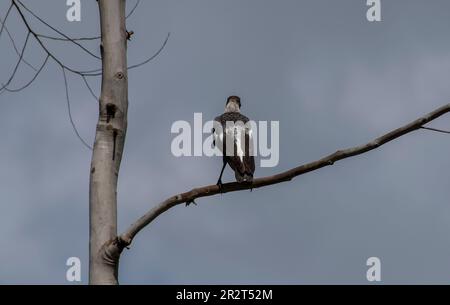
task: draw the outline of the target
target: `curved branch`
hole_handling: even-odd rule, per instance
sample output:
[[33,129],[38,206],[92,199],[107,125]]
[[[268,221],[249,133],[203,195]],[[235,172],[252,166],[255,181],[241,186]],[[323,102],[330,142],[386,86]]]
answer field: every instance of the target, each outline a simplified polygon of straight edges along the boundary
[[99,98],[94,92],[92,88],[87,80],[85,75],[81,75],[81,77],[83,80],[91,95],[94,99],[97,103],[99,99]]
[[[305,164],[275,175],[255,179],[252,184],[244,184],[235,182],[222,185],[222,193],[226,193],[263,187],[289,181],[296,177],[319,169],[333,164],[338,161],[365,153],[379,147],[404,135],[421,128],[425,124],[445,114],[450,111],[450,104],[447,104],[417,119],[412,122],[379,137],[370,142],[359,146],[337,151],[316,161]],[[118,236],[115,243],[111,243],[110,247],[117,247],[116,251],[122,251],[123,247],[130,245],[133,239],[142,229],[148,225],[160,215],[174,206],[184,203],[192,203],[197,198],[213,196],[220,193],[218,185],[210,185],[192,189],[193,190],[173,196],[160,203],[149,211],[132,225],[122,234]],[[108,249],[112,251],[115,249]]]
[[4,26],[5,28],[6,21],[12,9],[13,5],[14,4],[10,4],[10,5],[5,15],[4,20],[1,25],[0,30],[0,38],[3,32]]
[[93,150],[93,147],[86,142],[80,134],[76,126],[72,116],[71,109],[68,84],[65,68],[61,67],[63,75],[65,90],[67,106],[69,118],[72,127],[75,133],[78,138],[82,143],[82,144],[90,150]]
[[[171,33],[169,32],[160,48],[152,56],[145,60],[141,62],[127,67],[128,70],[134,69],[144,65],[156,58],[164,49],[166,46],[170,37]],[[80,71],[78,72],[82,74],[85,76],[98,76],[102,75],[101,68],[97,68],[99,69]]]
[[[0,22],[3,28],[7,34],[16,53],[20,58],[20,53],[19,49],[18,49],[14,39],[8,29],[6,25],[7,24],[3,22],[1,18],[0,17]],[[37,69],[26,60],[24,59],[26,58],[22,58],[22,61],[28,66],[35,71],[37,71]],[[1,35],[1,29],[0,31],[0,37]]]
[[141,0],[137,0],[135,4],[128,14],[127,14],[125,18],[127,19],[132,16],[136,9],[139,5]]
[[42,71],[46,64],[50,56],[48,54],[40,67],[36,72],[30,81],[28,82],[24,85],[18,88],[13,89],[7,88],[9,87],[4,87],[4,90],[8,92],[18,92],[23,90],[30,86],[37,78]]
[[0,91],[1,92],[11,83],[15,76],[22,61],[29,40],[30,34],[30,32],[28,32],[23,46],[18,60],[16,64],[15,65],[14,69],[7,82],[1,86]]
[[132,65],[128,67],[129,70],[132,69],[139,67],[146,64],[156,58],[164,49],[167,44],[168,41],[170,37],[171,33],[169,32],[166,37],[166,38],[158,51],[153,55],[149,58],[140,63]]

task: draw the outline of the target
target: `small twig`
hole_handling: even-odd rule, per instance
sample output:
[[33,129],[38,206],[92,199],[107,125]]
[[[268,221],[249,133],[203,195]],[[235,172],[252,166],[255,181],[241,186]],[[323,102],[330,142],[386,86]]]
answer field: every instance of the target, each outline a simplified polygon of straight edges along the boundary
[[88,82],[85,76],[86,75],[83,75],[81,76],[92,97],[93,97],[96,102],[98,102],[99,98],[98,97],[94,92],[92,88]]
[[450,134],[450,131],[442,130],[433,128],[427,127],[422,126],[421,129],[423,129],[437,132],[441,133]]
[[129,70],[132,69],[142,66],[156,58],[164,49],[170,37],[171,33],[169,32],[167,35],[165,40],[159,50],[152,56],[146,60],[142,62],[128,67]]
[[59,41],[73,42],[74,41],[89,41],[98,40],[102,38],[100,36],[90,37],[72,38],[67,39],[67,38],[56,37],[42,34],[37,34],[37,36],[47,39]]
[[18,60],[10,77],[6,83],[1,85],[3,86],[0,88],[0,92],[4,90],[11,82],[14,78],[17,72],[23,57],[29,40],[30,34],[30,32],[29,31],[27,35],[22,49]]
[[[156,58],[164,49],[167,44],[168,41],[171,34],[170,31],[167,35],[165,40],[158,51],[156,53],[146,60],[140,63],[129,66],[128,69],[129,70],[139,67],[146,64]],[[98,69],[81,71],[78,71],[82,74],[86,76],[99,76],[103,73],[97,71],[101,71],[101,68]]]
[[15,89],[11,89],[7,87],[4,87],[4,90],[10,92],[18,92],[22,90],[23,90],[29,86],[34,82],[45,66],[49,58],[49,55],[47,55],[44,61],[41,66],[36,72],[32,79],[27,83],[21,87]]
[[[8,29],[5,23],[5,22],[2,21],[0,17],[0,22],[2,25],[10,40],[17,55],[20,57],[20,52],[17,47],[14,39]],[[37,69],[26,60],[24,59],[26,58],[22,58],[22,61],[28,66],[35,71],[37,71]]]
[[126,15],[126,19],[127,19],[131,16],[139,5],[141,0],[137,0],[134,6],[128,14]]
[[81,136],[78,131],[73,119],[71,112],[70,100],[69,95],[68,83],[66,74],[65,69],[64,67],[61,67],[63,75],[64,80],[64,84],[65,88],[67,105],[70,122],[74,131],[76,135],[82,143],[85,146],[89,149],[91,150],[93,149]]
[[5,28],[6,21],[12,9],[13,5],[12,3],[11,3],[5,15],[4,20],[1,25],[0,30],[0,38],[3,32],[4,26]]

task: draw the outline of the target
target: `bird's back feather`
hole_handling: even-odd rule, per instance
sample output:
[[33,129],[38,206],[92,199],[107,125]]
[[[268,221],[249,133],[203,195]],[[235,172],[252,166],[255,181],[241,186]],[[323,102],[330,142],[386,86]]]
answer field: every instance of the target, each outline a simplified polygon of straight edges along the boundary
[[[248,126],[244,126],[249,120],[247,117],[238,112],[227,112],[215,118],[216,122],[220,123],[222,131],[219,132],[214,128],[215,144],[222,152],[226,161],[234,171],[237,182],[243,182],[245,181],[250,182],[253,180],[253,176],[255,169],[254,157],[251,153],[252,137],[252,133]],[[227,153],[227,139],[229,139],[229,143],[233,143],[233,149]],[[227,126],[227,122],[231,122],[235,123],[231,128]],[[244,123],[241,125],[236,123]]]

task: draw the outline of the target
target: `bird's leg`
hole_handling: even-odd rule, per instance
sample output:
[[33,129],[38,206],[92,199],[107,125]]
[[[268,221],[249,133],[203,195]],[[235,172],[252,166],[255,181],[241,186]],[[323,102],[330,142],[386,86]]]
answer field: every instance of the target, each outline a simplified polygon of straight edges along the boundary
[[223,166],[221,170],[221,172],[219,178],[217,182],[217,184],[221,193],[222,193],[222,181],[221,179],[225,168],[227,163],[226,162],[225,158],[223,158]]

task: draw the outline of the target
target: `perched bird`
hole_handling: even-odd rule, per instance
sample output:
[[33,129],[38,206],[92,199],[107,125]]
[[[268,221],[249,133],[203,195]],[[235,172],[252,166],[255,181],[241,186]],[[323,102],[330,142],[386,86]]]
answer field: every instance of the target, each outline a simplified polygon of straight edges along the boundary
[[[214,119],[215,126],[213,129],[214,138],[213,145],[220,149],[223,155],[223,166],[217,184],[222,189],[222,183],[221,179],[226,166],[228,163],[235,173],[236,181],[240,183],[252,183],[255,169],[255,163],[253,154],[251,153],[252,137],[252,131],[250,127],[244,124],[250,121],[247,117],[240,113],[241,101],[238,96],[231,96],[227,99],[224,113]],[[227,149],[227,143],[234,146]]]

